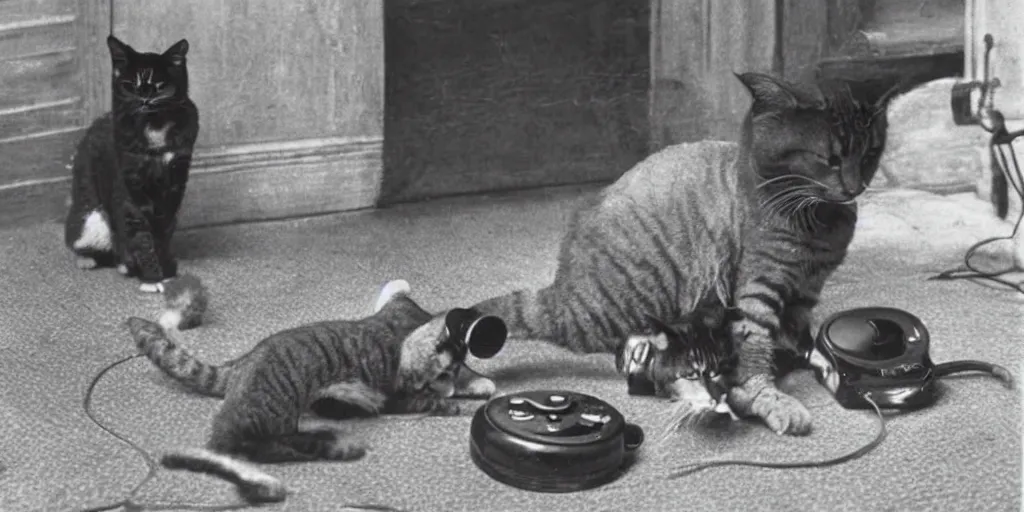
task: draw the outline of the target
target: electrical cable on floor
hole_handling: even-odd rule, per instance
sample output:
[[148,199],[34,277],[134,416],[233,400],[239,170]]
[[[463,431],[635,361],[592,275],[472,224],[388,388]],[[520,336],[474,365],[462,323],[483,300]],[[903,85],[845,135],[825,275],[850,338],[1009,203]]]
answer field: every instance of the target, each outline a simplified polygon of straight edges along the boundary
[[878,432],[875,438],[868,444],[851,452],[835,458],[818,461],[796,462],[779,462],[744,460],[719,460],[696,462],[681,465],[676,467],[667,478],[673,479],[688,475],[704,469],[732,465],[779,469],[807,468],[816,467],[825,467],[839,464],[859,458],[873,450],[886,438],[887,434],[884,417],[879,407],[871,397],[869,392],[861,396],[873,407],[877,416]]
[[135,354],[118,360],[108,365],[93,377],[86,391],[82,404],[85,413],[94,424],[138,453],[144,460],[148,468],[146,476],[130,490],[126,498],[114,503],[83,509],[79,512],[101,512],[121,508],[132,511],[155,510],[227,511],[232,510],[238,510],[251,507],[251,504],[211,505],[178,504],[168,505],[140,505],[133,501],[138,491],[154,477],[158,470],[158,466],[152,457],[139,446],[101,423],[95,416],[91,408],[94,389],[105,374],[115,368],[134,359],[141,357],[141,354]]
[[[125,498],[116,502],[103,505],[80,509],[79,512],[102,512],[119,508],[132,512],[167,510],[183,510],[207,512],[227,511],[257,508],[260,504],[246,503],[240,503],[221,505],[207,505],[182,503],[164,504],[139,504],[134,502],[135,495],[156,475],[159,467],[151,455],[135,443],[124,437],[103,424],[96,418],[91,408],[94,389],[105,374],[117,367],[143,355],[135,354],[123,358],[109,364],[93,377],[85,393],[82,404],[84,411],[90,420],[98,427],[131,448],[141,456],[147,465],[147,475],[131,489]],[[399,509],[381,505],[361,505],[339,504],[340,510],[361,510],[387,512],[405,512]]]
[[1021,201],[1022,206],[1010,235],[998,237],[991,237],[977,242],[966,251],[962,268],[944,271],[927,279],[932,280],[977,279],[991,281],[1004,288],[1024,294],[1024,282],[1013,282],[1000,276],[1019,271],[1012,264],[1010,268],[998,271],[983,271],[975,268],[970,261],[977,251],[989,244],[1000,241],[1012,241],[1017,234],[1024,219],[1024,178],[1011,142],[1021,133],[1008,134],[1004,131],[1002,137],[1009,149],[1010,158],[1008,160],[1002,144],[996,144],[999,133],[994,134],[989,144],[992,161],[993,173],[997,169],[1003,174],[1008,184],[1008,194],[1011,187]]

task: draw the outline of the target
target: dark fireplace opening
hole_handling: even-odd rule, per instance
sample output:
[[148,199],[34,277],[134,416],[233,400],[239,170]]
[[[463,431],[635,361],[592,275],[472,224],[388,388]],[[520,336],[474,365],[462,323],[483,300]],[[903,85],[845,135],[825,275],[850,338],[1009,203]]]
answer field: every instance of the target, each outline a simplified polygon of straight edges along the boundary
[[647,97],[650,80],[649,39],[650,0],[385,0],[385,146],[381,204],[460,194],[612,180],[645,156],[648,142]]

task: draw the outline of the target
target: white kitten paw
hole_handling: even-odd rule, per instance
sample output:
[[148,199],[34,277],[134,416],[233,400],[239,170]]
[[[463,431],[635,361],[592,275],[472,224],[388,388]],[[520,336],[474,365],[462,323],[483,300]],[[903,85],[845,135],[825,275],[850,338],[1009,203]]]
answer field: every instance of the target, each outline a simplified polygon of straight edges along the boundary
[[460,383],[455,390],[454,397],[465,398],[489,398],[495,394],[497,390],[496,385],[493,380],[485,377],[475,377],[464,383]]
[[163,289],[162,283],[140,283],[139,290],[146,293],[161,293]]
[[76,267],[83,270],[88,270],[96,268],[97,264],[96,260],[90,257],[80,256],[76,258]]
[[375,313],[379,311],[394,297],[398,295],[408,295],[411,291],[411,286],[407,281],[399,279],[400,280],[393,280],[385,284],[374,306],[373,312]]
[[116,268],[117,272],[121,275],[123,276],[127,276],[129,272],[127,266],[124,264],[118,264]]

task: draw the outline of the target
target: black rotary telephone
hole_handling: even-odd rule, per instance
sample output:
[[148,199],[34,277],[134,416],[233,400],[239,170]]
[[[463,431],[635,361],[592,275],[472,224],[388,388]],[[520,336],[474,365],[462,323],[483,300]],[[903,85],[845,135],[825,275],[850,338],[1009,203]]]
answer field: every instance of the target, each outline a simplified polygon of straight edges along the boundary
[[645,438],[642,428],[630,422],[612,405],[594,396],[565,390],[531,390],[495,397],[479,407],[472,419],[470,437],[470,456],[475,465],[490,477],[507,485],[536,492],[564,493],[594,488],[613,481],[625,471]]
[[830,316],[821,326],[812,349],[805,354],[806,361],[813,368],[818,381],[832,392],[838,402],[848,409],[872,409],[866,395],[881,409],[913,409],[931,405],[938,397],[937,379],[951,374],[972,371],[984,372],[1002,380],[1007,387],[1012,387],[1013,381],[1010,372],[1001,366],[974,360],[955,361],[938,364],[933,363],[929,354],[930,337],[928,331],[920,319],[906,311],[887,307],[866,307],[843,311]]

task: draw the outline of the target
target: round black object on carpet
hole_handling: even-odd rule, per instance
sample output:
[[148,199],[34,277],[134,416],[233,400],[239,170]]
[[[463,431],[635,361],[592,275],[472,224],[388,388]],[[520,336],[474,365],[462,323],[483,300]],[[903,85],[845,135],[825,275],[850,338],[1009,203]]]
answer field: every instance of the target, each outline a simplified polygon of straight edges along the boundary
[[593,396],[563,390],[537,390],[495,397],[476,410],[471,425],[470,455],[475,464],[491,477],[510,486],[537,492],[571,492],[593,488],[610,482],[620,476],[644,440],[643,430],[637,425],[626,422],[622,414],[608,403]]

